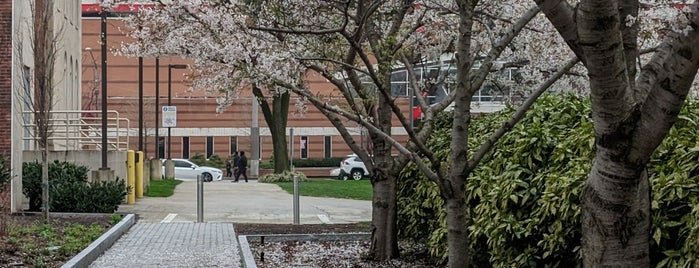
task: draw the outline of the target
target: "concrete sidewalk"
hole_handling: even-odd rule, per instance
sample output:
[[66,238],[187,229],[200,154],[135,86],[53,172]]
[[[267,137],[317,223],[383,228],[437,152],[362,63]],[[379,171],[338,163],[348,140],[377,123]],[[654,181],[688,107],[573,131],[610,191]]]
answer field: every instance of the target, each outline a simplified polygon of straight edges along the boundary
[[166,223],[138,222],[111,247],[88,267],[240,267],[239,247],[232,224],[228,223]]
[[[260,183],[256,181],[232,183],[227,180],[204,183],[204,222],[233,222],[256,223],[293,223],[293,196],[274,184]],[[139,221],[158,222],[195,222],[197,218],[196,187],[196,181],[185,181],[177,186],[174,196],[164,198],[146,197],[137,199],[136,203],[132,205],[120,205],[118,212],[125,213],[133,213],[139,215]],[[370,201],[365,201],[330,198],[306,197],[300,196],[300,224],[335,223],[349,223],[371,220],[372,206]]]

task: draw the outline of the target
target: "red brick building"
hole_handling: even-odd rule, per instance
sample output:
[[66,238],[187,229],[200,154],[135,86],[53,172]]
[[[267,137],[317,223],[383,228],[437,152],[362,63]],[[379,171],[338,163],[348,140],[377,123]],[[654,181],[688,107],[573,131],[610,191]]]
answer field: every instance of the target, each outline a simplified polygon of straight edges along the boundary
[[[240,93],[240,97],[223,113],[216,113],[216,96],[206,95],[203,90],[191,92],[185,77],[191,70],[172,69],[171,86],[172,105],[177,106],[177,127],[171,129],[172,158],[188,158],[196,154],[227,156],[233,151],[250,151],[252,118],[251,92],[245,90]],[[352,152],[326,118],[310,104],[306,113],[297,114],[293,95],[289,110],[288,128],[293,128],[294,158],[313,158],[342,157]],[[131,122],[130,148],[138,149],[139,94],[138,59],[108,53],[108,110],[117,110]],[[159,89],[159,106],[168,105],[168,64],[191,64],[188,60],[180,58],[159,58],[159,68],[156,68],[155,59],[147,58],[143,60],[143,124],[145,129],[144,148],[147,157],[155,157],[155,133],[156,111],[160,109],[155,107],[156,85]],[[100,110],[99,43],[100,31],[98,13],[99,7],[94,4],[83,4],[83,110]],[[404,70],[396,70],[392,76],[393,88],[397,89],[398,101],[407,118],[411,117],[407,75]],[[118,50],[123,42],[130,42],[126,36],[123,21],[118,17],[110,17],[108,23],[107,46],[112,52]],[[261,149],[260,160],[268,160],[272,154],[272,142],[261,111],[258,110]],[[311,74],[307,80],[312,91],[332,95],[333,86],[320,76]],[[160,157],[168,156],[167,128],[159,128]],[[485,110],[490,109],[491,96],[483,96],[480,91],[474,98],[474,102],[482,102],[477,106]],[[404,142],[408,137],[395,118],[393,136]],[[357,127],[351,129],[357,141],[362,141],[361,129]],[[130,6],[116,9],[123,16],[131,12]],[[436,94],[437,98],[445,96],[446,92]],[[156,80],[156,69],[160,71]]]
[[[233,151],[250,151],[250,137],[252,117],[251,91],[244,91],[224,113],[216,113],[216,96],[207,95],[203,90],[191,91],[185,76],[192,70],[171,69],[171,104],[177,107],[177,127],[171,129],[172,158],[188,158],[197,154],[227,156]],[[129,140],[130,148],[138,149],[139,92],[138,75],[138,59],[115,55],[111,53],[119,48],[122,42],[129,42],[124,32],[124,25],[120,17],[110,17],[108,21],[107,47],[111,50],[107,59],[108,109],[117,111],[130,120],[131,134]],[[308,112],[303,114],[298,113],[292,95],[288,127],[294,129],[294,158],[310,158],[341,157],[351,153],[349,148],[340,137],[335,129],[322,114],[309,104]],[[144,148],[147,157],[155,157],[155,108],[156,84],[159,84],[159,106],[167,105],[168,97],[168,64],[192,64],[189,60],[178,58],[159,58],[159,76],[156,83],[156,70],[155,59],[145,58],[143,62],[143,103],[144,115],[143,122],[145,131]],[[99,37],[100,31],[99,18],[92,13],[83,12],[83,110],[100,110],[100,52]],[[258,109],[261,149],[261,160],[268,160],[272,154],[272,142],[262,112]],[[329,94],[332,90],[331,84],[326,82],[322,77],[311,75],[308,79],[312,90]],[[161,127],[158,135],[161,142],[161,156],[168,156],[167,129]],[[356,138],[361,140],[360,129],[355,128]],[[409,103],[406,97],[402,102]],[[306,144],[302,151],[302,143]]]
[[[12,71],[12,24],[13,17],[12,6],[12,0],[0,0],[0,125],[7,126],[12,126]],[[12,146],[11,127],[4,127],[0,129],[0,155],[6,157],[10,156]]]

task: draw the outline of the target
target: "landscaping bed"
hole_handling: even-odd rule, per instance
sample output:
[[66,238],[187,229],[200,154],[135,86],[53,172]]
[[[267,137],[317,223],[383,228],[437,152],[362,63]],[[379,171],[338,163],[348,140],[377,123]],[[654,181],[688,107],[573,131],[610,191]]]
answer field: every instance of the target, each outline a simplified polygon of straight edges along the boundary
[[32,213],[30,214],[17,214],[0,216],[0,223],[6,227],[0,238],[0,267],[59,267],[76,255],[113,226],[121,219],[108,214],[74,214],[52,213],[48,223],[44,222],[40,213]]
[[301,241],[279,241],[272,238],[281,234],[291,235],[296,234],[336,234],[359,233],[370,233],[370,226],[366,223],[342,224],[308,224],[302,225],[280,224],[239,224],[234,224],[237,235],[270,235],[264,243],[256,239],[250,241],[249,245],[256,263],[257,267],[282,267],[286,266],[301,267],[367,267],[406,267],[429,268],[437,267],[425,252],[426,248],[420,245],[400,244],[404,256],[399,260],[394,260],[383,262],[375,262],[366,260],[366,255],[370,247],[370,242],[363,240],[351,241],[347,240]]

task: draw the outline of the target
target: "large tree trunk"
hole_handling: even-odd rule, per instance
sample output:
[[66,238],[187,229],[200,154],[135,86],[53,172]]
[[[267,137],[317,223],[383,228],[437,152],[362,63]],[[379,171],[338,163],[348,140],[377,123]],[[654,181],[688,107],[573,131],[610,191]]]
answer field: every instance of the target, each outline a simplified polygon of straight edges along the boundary
[[[272,137],[273,146],[274,168],[274,173],[279,173],[290,170],[290,164],[287,144],[286,133],[287,119],[290,95],[288,92],[273,98],[273,110],[271,118],[273,120],[268,120]],[[270,126],[269,121],[273,121]]]
[[648,179],[642,168],[635,166],[614,161],[598,153],[582,194],[582,227],[582,242],[584,266],[589,267],[650,267],[649,253],[650,229],[650,195]]
[[461,191],[455,191],[456,196],[445,199],[446,211],[446,215],[448,252],[448,267],[468,267],[470,262],[468,242],[466,209],[464,197],[465,195],[463,182],[460,186],[454,186],[459,187]]
[[399,256],[397,237],[397,210],[396,187],[396,180],[395,176],[386,176],[387,174],[380,173],[372,176],[373,190],[372,225],[372,233],[370,253],[370,259],[381,261],[396,258]]
[[468,165],[469,148],[468,144],[469,130],[471,114],[470,109],[473,91],[469,77],[469,73],[471,64],[470,47],[472,37],[473,15],[474,9],[478,1],[458,1],[460,18],[459,25],[459,37],[457,45],[457,79],[456,96],[454,104],[453,126],[450,149],[451,170],[448,178],[439,184],[441,194],[445,201],[447,218],[448,267],[454,268],[463,267],[469,267],[470,256],[468,247],[469,243],[465,210],[465,185],[470,172]]
[[[378,261],[382,261],[400,257],[399,256],[397,233],[397,171],[393,166],[394,162],[391,154],[392,146],[381,137],[375,133],[370,133],[373,149],[374,159],[372,175],[373,195],[372,226],[372,240],[370,252],[371,258]],[[388,102],[393,101],[381,94],[378,95],[378,105],[376,109],[378,128],[386,134],[391,135],[392,117],[391,109]],[[386,85],[390,85],[390,72],[384,72],[383,77]]]
[[[290,92],[272,96],[272,107],[271,109],[267,101],[260,101],[260,106],[264,116],[264,118],[270,130],[273,145],[274,173],[279,173],[290,170],[289,156],[288,152],[286,136],[286,130],[288,115],[288,111],[290,99]],[[253,86],[253,92],[257,99],[264,100],[265,98],[260,88],[256,86]]]

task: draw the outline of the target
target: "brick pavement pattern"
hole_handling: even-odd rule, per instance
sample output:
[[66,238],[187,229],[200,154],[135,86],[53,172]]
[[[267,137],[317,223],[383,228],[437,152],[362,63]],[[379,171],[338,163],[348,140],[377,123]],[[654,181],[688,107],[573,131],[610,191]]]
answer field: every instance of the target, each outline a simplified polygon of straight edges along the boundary
[[180,222],[165,223],[145,222],[138,222],[110,248],[88,267],[240,267],[239,247],[232,223],[202,223]]

